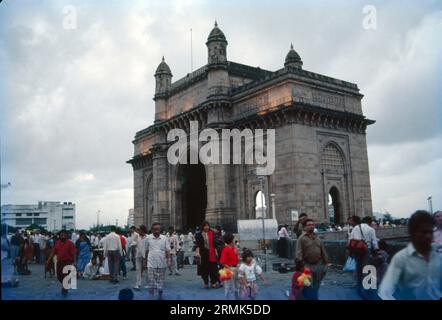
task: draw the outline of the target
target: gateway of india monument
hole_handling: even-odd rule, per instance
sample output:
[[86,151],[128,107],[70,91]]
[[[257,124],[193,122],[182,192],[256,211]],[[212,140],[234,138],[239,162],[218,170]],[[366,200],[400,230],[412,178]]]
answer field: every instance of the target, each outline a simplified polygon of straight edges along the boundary
[[[227,57],[227,39],[216,23],[207,39],[208,63],[173,83],[171,70],[163,58],[155,73],[155,120],[152,125],[136,133],[133,142],[135,155],[127,162],[132,165],[134,174],[134,225],[160,222],[165,229],[169,226],[184,230],[197,226],[205,219],[214,225],[220,225],[227,230],[236,231],[237,219],[254,219],[259,217],[256,198],[260,190],[264,193],[267,218],[275,218],[279,224],[290,223],[292,212],[306,213],[317,222],[344,223],[349,216],[356,215],[363,216],[372,214],[372,206],[366,138],[366,127],[374,122],[363,115],[361,104],[362,96],[356,84],[333,78],[305,70],[300,56],[291,46],[279,70],[271,71],[231,61]],[[275,170],[269,175],[259,178],[254,164],[176,164],[170,164],[167,157],[168,148],[175,142],[167,139],[168,132],[173,129],[182,129],[189,133],[190,121],[197,121],[199,130],[210,128],[220,131],[224,129],[275,129]]]

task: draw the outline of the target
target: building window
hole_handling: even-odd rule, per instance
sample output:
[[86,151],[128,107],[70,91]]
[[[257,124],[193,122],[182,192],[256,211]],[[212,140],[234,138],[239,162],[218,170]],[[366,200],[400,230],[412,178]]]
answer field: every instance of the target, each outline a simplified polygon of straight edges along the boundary
[[22,215],[22,213],[16,213],[16,217],[21,217]]
[[66,220],[67,219],[73,219],[73,216],[66,216],[62,218]]
[[24,219],[16,219],[16,225],[19,226],[27,226],[32,224],[32,218],[26,218]]
[[26,216],[32,216],[32,213],[26,213]]
[[42,225],[46,225],[47,223],[47,218],[34,218],[34,224]]
[[39,216],[39,213],[34,213],[34,216]]

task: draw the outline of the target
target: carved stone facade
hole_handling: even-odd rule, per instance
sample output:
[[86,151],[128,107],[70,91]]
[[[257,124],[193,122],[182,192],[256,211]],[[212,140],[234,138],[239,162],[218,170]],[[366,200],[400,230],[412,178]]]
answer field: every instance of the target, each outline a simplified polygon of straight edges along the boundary
[[212,128],[219,130],[225,128],[276,129],[276,164],[274,173],[264,179],[264,189],[268,217],[273,211],[270,195],[274,194],[275,212],[278,223],[290,223],[290,214],[293,209],[306,213],[318,222],[330,222],[330,207],[334,215],[334,222],[342,223],[351,215],[372,215],[372,208],[366,138],[366,127],[375,122],[363,116],[361,104],[362,95],[356,84],[332,78],[302,69],[302,61],[292,47],[287,55],[283,68],[273,72],[233,62],[227,60],[227,40],[216,24],[208,39],[208,64],[177,81],[172,83],[172,73],[163,58],[156,72],[155,121],[153,125],[136,133],[133,143],[135,147],[134,156],[128,163],[132,164],[134,172],[134,216],[136,225],[147,224],[158,221],[165,227],[171,225],[178,229],[192,228],[206,219],[235,232],[237,219],[252,219],[256,218],[255,197],[262,187],[253,165],[240,164],[236,165],[171,165],[167,160],[167,149],[173,143],[166,140],[167,134],[171,129],[180,128],[189,133],[189,121],[198,121],[199,129]]

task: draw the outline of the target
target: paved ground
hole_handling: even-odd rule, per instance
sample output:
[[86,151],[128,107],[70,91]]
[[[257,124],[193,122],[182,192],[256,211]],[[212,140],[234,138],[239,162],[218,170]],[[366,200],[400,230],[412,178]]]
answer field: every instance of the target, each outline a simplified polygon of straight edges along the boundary
[[[119,284],[112,284],[104,280],[93,281],[87,280],[78,280],[76,290],[71,290],[65,299],[60,293],[61,287],[56,278],[44,278],[44,265],[30,265],[31,275],[27,276],[19,276],[19,286],[15,288],[2,288],[2,300],[59,300],[63,299],[72,300],[114,300],[118,298],[119,289],[130,288],[134,285],[135,271],[129,271],[128,280],[121,280]],[[200,277],[196,275],[196,266],[186,266],[181,270],[182,276],[166,276],[164,298],[170,300],[211,300],[224,299],[224,289],[203,289]],[[344,273],[339,269],[332,267],[325,277],[319,294],[320,299],[333,300],[360,300],[354,289],[352,274]],[[292,273],[281,273],[269,270],[265,275],[269,282],[269,287],[260,284],[259,300],[287,300],[286,293],[290,287]],[[134,291],[136,300],[147,300],[147,290]],[[278,259],[274,258],[268,263],[273,262]]]

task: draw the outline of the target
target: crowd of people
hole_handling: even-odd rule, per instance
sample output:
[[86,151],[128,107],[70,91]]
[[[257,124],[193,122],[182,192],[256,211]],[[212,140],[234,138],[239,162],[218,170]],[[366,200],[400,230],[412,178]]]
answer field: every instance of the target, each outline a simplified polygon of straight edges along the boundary
[[[245,248],[240,249],[239,243],[231,232],[225,232],[219,225],[213,228],[205,220],[201,226],[187,233],[179,233],[172,226],[166,230],[158,223],[153,223],[149,229],[143,225],[138,227],[132,226],[127,233],[112,225],[108,234],[100,233],[74,232],[70,235],[65,229],[56,234],[35,232],[16,232],[9,240],[2,236],[2,263],[5,255],[10,256],[16,275],[30,275],[28,264],[44,264],[45,275],[54,276],[63,284],[63,268],[68,265],[75,266],[77,278],[89,280],[107,280],[114,284],[127,279],[129,263],[136,274],[133,290],[147,289],[150,299],[157,294],[159,299],[163,298],[164,282],[167,270],[170,276],[180,276],[180,269],[186,264],[197,264],[197,273],[201,278],[204,289],[216,289],[223,287],[227,299],[256,299],[258,295],[258,280],[269,285],[252,250]],[[348,234],[347,252],[349,257],[345,266],[354,271],[357,292],[363,299],[440,299],[442,290],[442,212],[437,212],[433,215],[425,211],[417,211],[409,219],[408,226],[411,242],[403,249],[390,258],[387,242],[377,239],[372,218],[355,216],[349,218],[345,227]],[[297,238],[294,259],[295,270],[292,276],[290,299],[318,300],[321,283],[331,263],[326,248],[317,233],[317,224],[305,214],[301,214],[293,230],[288,230],[288,226],[281,226],[278,231],[278,252],[286,250],[285,244],[292,236]],[[375,285],[364,285],[364,279],[367,275],[366,266],[374,266],[376,270]],[[63,287],[62,294],[66,295],[69,291]],[[353,268],[347,265],[353,260]]]
[[[56,275],[61,284],[65,275],[63,271],[64,266],[69,265],[75,266],[77,278],[89,280],[107,280],[114,284],[127,279],[128,268],[126,264],[133,264],[130,270],[136,272],[135,282],[133,286],[134,290],[148,289],[149,295],[153,296],[156,290],[161,300],[166,270],[169,270],[169,276],[180,276],[179,270],[185,263],[190,265],[197,264],[197,272],[202,278],[205,288],[209,288],[210,277],[210,288],[218,288],[222,286],[219,276],[221,253],[225,246],[224,240],[225,232],[221,227],[217,226],[211,229],[209,223],[205,222],[193,232],[179,233],[170,226],[166,232],[158,223],[154,223],[149,230],[143,225],[138,227],[132,226],[127,234],[117,227],[111,225],[109,233],[93,232],[75,232],[69,233],[65,230],[56,233],[46,233],[23,231],[18,231],[8,239],[2,239],[2,245],[9,248],[4,250],[11,259],[15,275],[30,275],[28,264],[44,264],[45,276],[51,277]],[[66,295],[69,291],[62,287],[62,295]],[[234,246],[238,246],[238,241],[234,242],[232,234],[232,242]]]
[[[406,247],[395,254],[390,262],[390,258],[386,241],[377,239],[372,217],[368,216],[361,219],[358,215],[348,218],[347,225],[348,238],[347,247],[348,259],[346,265],[353,260],[353,268],[349,268],[355,273],[357,294],[363,299],[371,300],[384,299],[424,299],[439,300],[442,296],[442,212],[438,211],[433,215],[425,211],[420,210],[415,212],[408,221],[408,228],[410,240]],[[294,228],[294,232],[297,236],[295,267],[295,272],[293,276],[291,299],[318,299],[319,286],[330,264],[326,250],[317,234],[314,222],[304,213]],[[307,267],[312,280],[307,286],[299,285],[298,278],[302,276]],[[370,271],[366,271],[367,265],[375,268],[374,279]],[[363,281],[368,276],[371,281]]]

